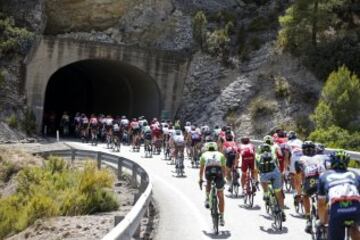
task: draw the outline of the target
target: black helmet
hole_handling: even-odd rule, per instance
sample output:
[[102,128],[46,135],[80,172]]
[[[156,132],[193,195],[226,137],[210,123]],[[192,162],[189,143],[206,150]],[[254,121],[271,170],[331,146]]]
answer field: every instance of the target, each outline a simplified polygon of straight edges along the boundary
[[290,140],[297,139],[297,135],[296,132],[292,131],[289,131],[287,137],[288,135],[288,140]]
[[315,144],[311,141],[305,141],[302,145],[302,150],[304,155],[307,156],[314,156],[316,153],[316,148]]
[[233,136],[231,130],[227,130],[225,133],[226,142],[227,141],[233,141]]
[[331,168],[334,169],[346,170],[349,162],[350,160],[350,156],[348,153],[341,149],[340,149],[330,154],[330,158]]
[[271,146],[265,143],[263,144],[262,144],[258,147],[260,154],[267,152],[271,153]]

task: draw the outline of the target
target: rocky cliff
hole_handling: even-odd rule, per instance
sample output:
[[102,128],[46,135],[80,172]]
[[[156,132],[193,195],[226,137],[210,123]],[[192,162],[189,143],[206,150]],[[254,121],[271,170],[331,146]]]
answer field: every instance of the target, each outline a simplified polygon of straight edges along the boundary
[[[288,125],[297,129],[308,122],[307,116],[311,113],[320,91],[322,84],[293,57],[277,52],[274,43],[278,28],[277,17],[285,10],[288,0],[267,1],[213,0],[202,1],[196,0],[82,0],[73,1],[39,0],[24,1],[16,0],[14,4],[3,4],[2,9],[8,14],[14,16],[17,23],[38,34],[44,33],[59,37],[80,39],[113,43],[123,43],[147,47],[192,52],[193,56],[184,90],[183,102],[177,115],[184,120],[189,119],[195,123],[222,124],[233,124],[239,133],[246,133],[257,137],[280,125]],[[209,21],[206,28],[209,33],[222,28],[231,21],[234,25],[229,37],[229,51],[226,61],[220,57],[201,50],[193,37],[193,17],[198,10],[204,11]],[[14,71],[6,77],[15,83],[10,86],[21,86],[21,69],[14,66]],[[19,62],[19,56],[16,61],[6,61],[10,66]],[[12,98],[23,99],[20,93]],[[21,100],[17,106],[25,102]]]

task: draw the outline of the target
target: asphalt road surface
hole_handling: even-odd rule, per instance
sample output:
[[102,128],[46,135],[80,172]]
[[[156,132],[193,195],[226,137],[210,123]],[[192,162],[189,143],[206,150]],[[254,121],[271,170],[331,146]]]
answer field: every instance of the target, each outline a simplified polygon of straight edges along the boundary
[[262,193],[258,191],[255,197],[253,209],[246,207],[242,198],[232,198],[230,194],[225,191],[225,226],[220,228],[220,235],[214,235],[212,229],[210,211],[204,208],[205,193],[201,191],[198,184],[199,174],[199,169],[192,168],[189,160],[185,160],[185,177],[181,178],[176,177],[174,165],[170,165],[169,162],[163,159],[163,154],[149,158],[145,158],[143,149],[142,147],[140,153],[133,153],[129,147],[122,146],[120,153],[114,153],[106,148],[105,144],[100,144],[96,147],[76,142],[65,142],[68,144],[79,149],[86,149],[106,152],[125,157],[139,163],[149,173],[153,186],[153,197],[159,209],[160,220],[156,236],[156,240],[189,240],[212,239],[230,239],[273,240],[271,239],[302,240],[311,239],[311,235],[304,233],[305,219],[300,216],[296,213],[292,203],[293,199],[292,194],[286,194],[285,205],[289,208],[285,210],[288,219],[283,224],[283,230],[279,232],[272,227],[272,220],[266,212],[262,198]]

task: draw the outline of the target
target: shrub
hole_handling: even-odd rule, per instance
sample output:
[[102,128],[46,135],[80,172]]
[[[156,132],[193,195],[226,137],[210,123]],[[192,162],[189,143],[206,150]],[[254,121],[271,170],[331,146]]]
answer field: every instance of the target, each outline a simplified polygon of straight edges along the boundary
[[26,133],[30,135],[34,133],[36,130],[36,118],[34,114],[31,110],[27,109],[24,114],[24,118],[22,122],[22,128]]
[[12,128],[16,129],[18,127],[18,123],[17,118],[15,114],[12,114],[11,116],[6,119],[6,123]]
[[24,28],[20,28],[15,26],[15,21],[11,18],[4,18],[0,16],[0,56],[2,54],[14,52],[15,53],[25,54],[30,48],[34,37],[34,34],[28,31]]
[[355,168],[359,169],[360,167],[360,162],[356,160],[350,160],[348,167],[351,168]]
[[111,187],[114,181],[114,176],[108,170],[98,170],[94,162],[87,162],[83,170],[74,170],[69,168],[64,160],[60,158],[51,156],[44,167],[27,167],[19,172],[16,179],[17,183],[17,191],[15,195],[0,199],[0,237],[6,236],[10,233],[21,231],[34,222],[38,218],[54,216],[60,215],[65,216],[70,215],[89,214],[101,211],[109,211],[118,209],[118,203],[112,192],[106,189]]
[[343,149],[359,151],[360,149],[360,132],[349,133],[349,131],[333,125],[327,129],[317,129],[313,132],[310,134],[309,139],[319,142],[324,143],[327,147],[334,148],[343,148]]
[[201,49],[202,49],[205,47],[206,39],[206,35],[207,19],[203,11],[198,11],[193,18],[192,24],[193,36],[193,37],[198,44],[199,44]]
[[262,31],[267,29],[269,25],[269,22],[264,17],[260,16],[255,18],[250,22],[250,23],[248,27],[248,31],[253,32]]
[[253,120],[257,119],[262,116],[272,114],[275,109],[275,104],[273,101],[269,101],[261,97],[258,97],[253,100],[250,105],[250,113]]
[[281,98],[289,97],[290,93],[289,85],[287,81],[284,77],[279,76],[275,76],[274,79],[275,89],[275,93],[276,97]]
[[344,66],[330,74],[326,83],[322,91],[320,101],[313,115],[313,118],[317,128],[325,128],[329,126],[327,124],[331,123],[342,128],[352,130],[360,130],[358,117],[360,113],[360,80],[356,75],[352,73]]
[[14,164],[12,162],[6,161],[0,161],[1,162],[0,167],[0,181],[4,182],[8,182],[14,174],[18,172],[18,167]]
[[228,57],[230,44],[230,38],[226,28],[222,29],[219,29],[212,32],[208,32],[207,35],[207,47],[210,54],[217,57],[222,57],[220,58],[225,59]]

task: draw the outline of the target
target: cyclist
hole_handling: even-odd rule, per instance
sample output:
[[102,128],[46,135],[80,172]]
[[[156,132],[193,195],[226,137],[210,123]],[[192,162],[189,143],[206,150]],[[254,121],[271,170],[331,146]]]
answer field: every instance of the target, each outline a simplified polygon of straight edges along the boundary
[[196,127],[197,126],[192,126],[189,137],[191,138],[191,144],[192,150],[191,157],[192,155],[191,163],[194,167],[196,161],[198,161],[199,156],[201,149],[201,133],[198,128],[197,130]]
[[241,178],[241,183],[243,190],[244,190],[246,182],[246,178],[247,170],[250,169],[251,174],[251,178],[255,179],[257,182],[257,177],[255,171],[255,166],[256,150],[254,145],[250,142],[250,138],[247,136],[245,136],[240,139],[239,153],[241,160],[241,169],[242,173]]
[[330,168],[330,155],[325,153],[325,146],[323,144],[319,143],[315,143],[316,149],[316,154],[321,160],[323,164],[325,169]]
[[223,144],[223,153],[226,158],[226,176],[225,174],[226,179],[230,186],[228,190],[230,192],[232,192],[232,187],[230,183],[232,182],[232,169],[237,166],[238,166],[239,156],[239,150],[236,142],[235,142],[231,133],[231,131],[227,131],[225,136],[225,140],[226,140]]
[[259,146],[259,153],[256,157],[256,161],[257,167],[260,173],[260,181],[264,192],[263,198],[264,202],[269,200],[268,186],[268,182],[272,180],[273,181],[272,186],[274,190],[276,198],[278,202],[282,212],[282,220],[286,222],[286,216],[283,210],[284,208],[284,196],[281,190],[282,190],[281,174],[278,168],[278,162],[276,158],[272,153],[271,146],[265,143]]
[[160,154],[161,148],[161,138],[162,134],[161,127],[160,123],[158,122],[156,118],[154,118],[150,127],[152,132],[152,137],[153,147],[154,145],[156,149]]
[[[271,135],[266,135],[263,139],[264,143],[265,143],[271,146],[273,156],[274,155],[275,155],[279,162],[279,167],[280,173],[284,174],[286,167],[285,158],[282,151],[281,147],[275,142],[274,141],[273,137],[269,136]],[[280,142],[282,141],[277,135],[275,139]]]
[[79,112],[77,112],[74,118],[74,124],[73,122],[74,128],[75,136],[78,137],[80,136],[81,122],[81,116]]
[[360,239],[360,233],[359,229],[360,219],[360,177],[357,173],[347,169],[350,158],[349,154],[342,150],[337,150],[330,155],[331,169],[320,176],[318,187],[318,209],[320,224],[328,224],[328,240],[343,240],[345,236],[345,228],[344,223],[348,221],[353,221],[354,223],[350,229],[350,232],[352,239]]
[[96,140],[97,138],[99,126],[99,122],[95,114],[91,114],[89,125],[90,125],[91,137],[92,140]]
[[211,186],[211,180],[214,176],[217,190],[217,195],[219,202],[219,210],[220,214],[219,219],[219,225],[224,227],[224,210],[225,206],[223,189],[225,184],[224,175],[225,177],[225,167],[226,161],[225,157],[221,152],[217,151],[217,143],[208,143],[206,151],[201,155],[200,160],[200,170],[199,183],[202,185],[204,172],[205,172],[205,177],[207,181],[206,188],[206,194],[205,207],[209,209],[209,197]]
[[289,169],[292,181],[292,184],[295,190],[294,195],[294,205],[296,206],[298,205],[301,198],[301,192],[302,194],[301,185],[301,175],[295,171],[295,162],[299,161],[300,157],[303,155],[302,152],[302,146],[303,142],[297,138],[297,134],[293,131],[289,131],[288,136],[288,145],[289,145],[291,149],[290,156],[288,164],[290,165]]
[[84,141],[87,141],[88,136],[88,132],[89,120],[87,116],[83,113],[81,116],[81,139],[82,137]]
[[147,125],[149,124],[147,122],[143,122],[142,130],[141,134],[143,139],[144,139],[144,147],[145,151],[150,150],[148,151],[152,151],[151,146],[152,138],[152,134],[151,127]]
[[139,121],[135,118],[133,118],[130,124],[130,131],[132,142],[132,144],[134,148],[138,146],[135,145],[139,144],[139,141],[141,130]]
[[68,112],[64,112],[61,118],[60,122],[60,126],[62,134],[67,137],[69,135],[70,127],[70,118],[68,114],[66,113]]
[[[180,128],[176,126],[175,129],[175,133],[170,139],[170,146],[172,146],[174,150],[173,152],[173,156],[175,161],[175,163],[177,163],[176,159],[178,158],[182,158],[183,160],[184,155],[185,141],[184,136]],[[177,164],[176,167],[177,168],[178,168]]]
[[295,163],[295,168],[298,173],[301,173],[302,179],[303,200],[305,212],[305,216],[307,220],[305,231],[306,232],[311,234],[310,207],[310,197],[317,191],[317,187],[319,179],[319,176],[324,170],[323,164],[318,156],[316,156],[316,149],[315,144],[311,141],[305,141],[302,145],[303,156],[301,157],[299,161]]

